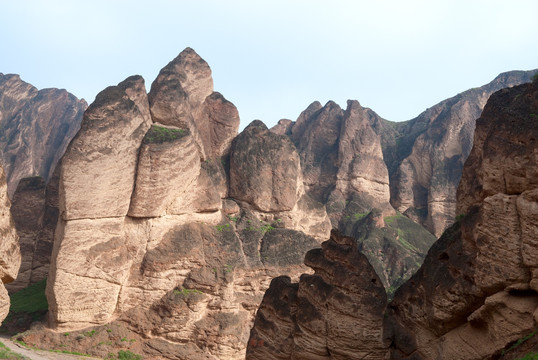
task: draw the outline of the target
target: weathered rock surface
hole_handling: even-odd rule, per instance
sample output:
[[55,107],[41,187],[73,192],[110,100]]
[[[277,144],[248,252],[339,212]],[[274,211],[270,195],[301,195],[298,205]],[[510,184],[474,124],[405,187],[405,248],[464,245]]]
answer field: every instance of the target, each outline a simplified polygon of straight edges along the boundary
[[246,359],[384,359],[387,352],[382,335],[382,324],[386,301],[385,290],[374,270],[369,264],[365,256],[358,251],[356,240],[342,236],[333,231],[329,240],[322,244],[322,248],[309,251],[304,262],[316,272],[312,275],[302,275],[298,284],[291,282],[289,277],[284,276],[273,279],[258,311],[248,344]]
[[19,245],[18,237],[10,211],[10,202],[7,191],[7,183],[3,169],[0,166],[0,232],[2,236],[0,243],[0,277],[2,282],[0,284],[0,322],[4,320],[9,311],[10,299],[4,284],[11,282],[16,278],[21,262],[21,255]]
[[136,217],[156,217],[166,215],[173,201],[178,197],[185,202],[185,198],[193,195],[193,188],[200,173],[200,167],[199,154],[193,139],[186,130],[169,128],[154,125],[145,135],[139,154],[136,175],[136,186],[131,201],[129,212],[129,216]]
[[8,195],[12,196],[21,177],[40,176],[48,181],[71,139],[74,137],[79,128],[83,113],[87,106],[86,102],[77,98],[65,90],[53,89],[43,89],[38,91],[35,87],[21,80],[18,75],[0,73],[0,150],[2,154],[2,164],[5,170],[8,186]]
[[388,146],[385,152],[395,151],[397,155],[393,162],[388,161],[391,179],[392,203],[396,209],[422,224],[438,238],[446,228],[453,223],[455,218],[456,190],[462,173],[463,165],[472,148],[475,123],[491,94],[500,89],[528,82],[536,71],[532,71],[514,71],[502,74],[487,85],[469,90],[442,102],[425,111],[416,118],[405,123],[398,123],[396,126],[399,132],[395,144]]
[[291,138],[298,150],[303,171],[304,182],[306,191],[316,200],[325,203],[336,181],[336,175],[338,171],[337,160],[338,141],[341,130],[341,123],[343,116],[343,111],[338,105],[333,102],[328,102],[323,108],[319,102],[314,102],[301,114],[292,128],[292,133]]
[[219,93],[213,92],[213,82],[209,66],[192,48],[187,48],[161,70],[157,78],[153,83],[149,95],[151,115],[154,122],[190,130],[203,160],[222,156],[226,154],[239,126],[239,117],[236,107]]
[[339,166],[335,192],[347,200],[353,192],[360,194],[365,197],[370,197],[367,206],[381,208],[389,208],[390,195],[388,170],[383,160],[383,154],[381,144],[381,138],[378,133],[382,127],[382,119],[373,111],[363,107],[356,101],[348,101],[348,105],[343,117],[338,152],[338,162]]
[[439,358],[476,359],[492,358],[517,340],[531,333],[538,325],[537,247],[538,229],[538,184],[536,180],[538,165],[538,131],[536,115],[538,111],[538,81],[503,90],[492,95],[476,125],[474,146],[464,168],[464,175],[458,189],[458,211],[465,215],[463,219],[448,230],[432,248],[419,272],[398,290],[391,305],[386,326],[386,336],[391,339],[391,354],[394,359],[435,359]]
[[[349,239],[325,244],[322,252],[311,252],[306,261],[318,274],[312,277],[304,276],[303,285],[280,284],[280,289],[306,307],[289,305],[289,316],[273,339],[282,338],[296,358],[366,356],[368,346],[379,359],[386,351],[381,342],[381,315],[386,303],[383,286],[396,286],[419,266],[432,238],[420,232],[424,230],[394,210],[389,202],[392,178],[404,159],[393,154],[399,135],[408,146],[407,157],[421,132],[411,125],[394,126],[357,102],[349,102],[346,111],[331,102],[324,106],[314,102],[295,123],[284,121],[270,131],[257,120],[235,138],[239,119],[236,108],[213,89],[210,67],[191,49],[187,49],[162,70],[147,96],[142,78],[135,76],[104,90],[86,112],[79,134],[73,139],[61,163],[59,178],[59,204],[61,215],[55,235],[54,250],[47,291],[50,308],[50,325],[56,330],[78,331],[93,326],[102,331],[110,323],[118,324],[140,344],[137,348],[150,358],[242,359],[254,313],[272,277],[287,274],[295,279],[303,271],[302,256],[326,238],[332,225],[355,237],[359,248],[379,263],[374,265],[381,277],[371,277],[374,272]],[[535,227],[533,210],[535,194],[529,193],[514,202],[502,200],[510,207],[527,208],[526,229]],[[515,303],[499,294],[490,304],[507,304],[508,309],[518,309],[524,318],[534,302]],[[422,222],[421,207],[410,208],[406,213]],[[502,273],[509,279],[522,279],[520,271]],[[493,289],[498,284],[484,273],[483,282]],[[371,287],[374,296],[356,290],[355,285]],[[107,355],[88,339],[88,346],[99,355]],[[497,202],[482,216],[494,218]],[[495,318],[495,306],[484,309],[483,313]],[[498,223],[515,228],[511,221],[499,217]],[[365,307],[360,311],[353,307],[358,298]],[[525,246],[533,247],[534,237],[528,235]],[[321,303],[315,299],[316,292],[325,295]],[[519,172],[512,183],[523,184]],[[356,327],[358,321],[369,324],[366,329]],[[486,259],[495,252],[482,249]],[[289,328],[294,334],[291,346],[289,340]]]
[[[345,111],[331,101],[323,107],[317,102],[310,105],[299,117],[295,124],[282,123],[271,130],[276,133],[291,133],[291,137],[298,149],[302,167],[305,191],[310,196],[325,204],[333,226],[345,234],[356,238],[361,249],[375,268],[388,290],[392,291],[418,269],[431,244],[435,241],[435,237],[410,221],[406,222],[395,210],[390,203],[389,174],[383,149],[395,141],[397,132],[392,124],[381,118],[372,110],[363,107],[356,101],[349,101]],[[402,229],[385,223],[385,218],[390,220],[396,217],[400,219],[395,223],[402,226]]]
[[11,293],[22,289],[30,285],[31,281],[36,243],[43,226],[43,215],[45,211],[45,179],[41,177],[31,177],[20,180],[11,203],[11,212],[19,238],[19,243],[21,254],[21,263],[16,281],[6,284],[6,289]]
[[134,185],[139,146],[146,132],[151,127],[151,119],[146,118],[148,102],[139,100],[146,92],[141,84],[144,80],[140,77],[128,79],[116,86],[109,87],[97,95],[95,100],[85,113],[81,128],[69,146],[62,160],[62,172],[60,178],[60,211],[63,220],[116,217],[125,216],[129,208],[131,195]]
[[230,158],[230,196],[238,200],[244,201],[252,205],[255,209],[266,212],[283,211],[290,211],[297,202],[301,184],[300,167],[299,157],[295,148],[289,139],[285,136],[275,134],[269,131],[261,121],[254,121],[235,139]]
[[[61,163],[59,178],[61,216],[56,229],[50,274],[47,283],[50,325],[55,330],[73,331],[118,322],[144,344],[139,350],[151,358],[178,358],[243,359],[254,313],[272,277],[287,274],[295,278],[306,270],[302,262],[305,252],[317,246],[330,230],[330,221],[323,205],[311,199],[304,192],[297,150],[287,137],[270,133],[266,127],[252,135],[250,126],[241,136],[250,137],[241,156],[232,152],[227,163],[227,155],[237,116],[236,108],[219,94],[213,92],[207,64],[188,48],[161,72],[147,100],[142,78],[135,76],[101,92],[85,114],[80,131],[69,146]],[[238,156],[263,172],[276,171],[272,181],[260,178],[262,186],[257,189],[261,200],[243,199],[231,184],[234,177],[244,179],[251,169],[233,166]]]

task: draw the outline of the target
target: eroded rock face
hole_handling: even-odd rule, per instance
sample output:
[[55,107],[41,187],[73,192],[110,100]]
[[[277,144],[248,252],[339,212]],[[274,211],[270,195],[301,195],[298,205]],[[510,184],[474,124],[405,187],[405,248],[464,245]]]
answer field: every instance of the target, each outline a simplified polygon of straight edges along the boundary
[[149,96],[151,115],[154,121],[166,125],[187,129],[191,132],[203,160],[222,156],[226,154],[239,126],[239,117],[236,107],[219,93],[213,91],[213,82],[209,66],[192,48],[187,48],[161,70],[157,78],[152,84]]
[[136,217],[156,217],[166,215],[170,206],[178,197],[185,202],[185,197],[191,197],[198,177],[200,173],[200,167],[199,154],[192,137],[186,129],[176,129],[153,125],[144,138],[138,158],[136,177],[136,186],[131,201],[129,212],[129,216]]
[[71,139],[74,137],[79,128],[83,113],[87,106],[86,102],[77,98],[65,90],[53,89],[38,90],[31,85],[21,80],[18,75],[0,73],[0,147],[2,154],[2,164],[5,170],[8,186],[8,193],[11,198],[20,179],[25,177],[40,176],[48,181]]
[[[304,193],[297,150],[287,137],[273,134],[265,128],[246,141],[245,161],[257,161],[249,147],[263,154],[260,169],[264,172],[288,164],[269,182],[261,178],[260,200],[248,201],[233,193],[233,177],[245,178],[247,169],[234,167],[233,162],[239,155],[232,154],[228,165],[226,156],[238,116],[235,107],[212,89],[206,65],[192,50],[188,49],[163,70],[153,85],[149,100],[145,95],[143,78],[135,76],[101,92],[85,114],[81,129],[70,145],[61,163],[59,179],[61,216],[56,229],[51,268],[47,284],[50,324],[55,330],[72,331],[119,322],[140,340],[147,357],[227,359],[243,358],[254,313],[272,277],[287,274],[295,278],[306,270],[301,261],[307,251],[319,245],[320,239],[330,232],[330,222],[323,205],[313,200]],[[183,123],[173,121],[185,118],[189,121]]]
[[[32,275],[36,243],[43,227],[43,217],[45,210],[45,179],[41,177],[34,177],[21,179],[14,194],[11,206],[11,212],[19,238],[19,243],[21,254],[21,265],[15,282],[6,284],[6,289],[10,292],[15,292],[24,288],[31,284]],[[48,254],[50,259],[50,251]]]
[[371,197],[370,207],[387,207],[390,200],[389,180],[388,171],[384,162],[380,136],[373,130],[381,127],[381,118],[371,110],[363,108],[357,101],[348,101],[348,106],[344,115],[341,131],[338,153],[339,169],[337,175],[336,188],[347,200],[350,192],[361,193]]
[[408,215],[420,223],[438,238],[446,228],[453,223],[456,213],[455,207],[456,201],[455,193],[462,173],[463,165],[471,150],[476,120],[480,115],[490,95],[500,89],[521,84],[530,80],[535,71],[514,71],[502,74],[487,85],[467,91],[434,106],[407,123],[398,124],[399,131],[397,147],[399,159],[393,167],[398,166],[391,173],[391,185],[392,195],[391,202],[397,210]]
[[398,290],[391,305],[385,331],[392,342],[392,359],[434,359],[439,358],[482,359],[497,355],[511,343],[531,333],[538,326],[536,312],[538,308],[537,251],[538,224],[536,220],[538,212],[536,172],[538,166],[537,121],[533,115],[538,112],[538,83],[536,82],[502,90],[492,95],[476,125],[474,146],[464,168],[464,175],[458,189],[458,211],[464,215],[463,219],[448,230],[432,248],[419,272]]
[[[122,87],[133,80],[129,79],[124,83],[110,87],[101,92],[85,113],[81,129],[71,143],[62,160],[62,172],[60,178],[60,209],[63,220],[116,217],[125,216],[128,212],[131,195],[134,185],[139,146],[146,132],[152,124],[144,115],[148,110],[141,110],[135,101],[137,98],[136,94],[129,95]],[[129,89],[134,92],[138,91],[141,97],[144,90],[136,85]],[[139,105],[148,107],[146,100]],[[135,82],[143,82],[142,78],[138,77]]]
[[300,183],[300,162],[296,149],[287,137],[270,132],[261,121],[254,121],[235,139],[230,158],[230,196],[236,199],[247,202],[260,211],[269,212],[291,210],[297,202]]
[[341,130],[341,123],[343,116],[343,111],[338,105],[333,102],[328,102],[323,108],[319,102],[314,102],[300,115],[292,129],[291,138],[298,150],[303,171],[304,182],[306,191],[315,199],[321,202],[325,202],[336,181],[336,175],[338,171],[337,162],[337,157],[338,141]]
[[4,284],[11,282],[16,279],[21,262],[21,256],[18,237],[10,211],[10,202],[7,191],[7,184],[3,169],[0,166],[0,231],[2,235],[2,239],[0,242],[0,277],[2,281],[0,285],[0,321],[3,321],[9,312],[10,300]]
[[248,344],[246,359],[362,359],[366,357],[370,359],[384,359],[387,352],[382,336],[382,324],[386,301],[385,290],[374,270],[369,264],[365,256],[358,251],[356,240],[342,236],[333,231],[329,240],[322,244],[322,248],[309,251],[305,258],[305,264],[315,270],[314,275],[302,275],[298,284],[290,281],[289,277],[279,277],[274,279],[266,293],[258,311]]
[[[300,116],[295,124],[282,123],[272,128],[273,132],[289,133],[291,128],[291,137],[299,150],[305,190],[308,195],[324,203],[333,228],[337,228],[346,235],[355,237],[359,243],[359,247],[372,263],[390,293],[414,273],[419,266],[435,238],[410,220],[406,221],[390,204],[389,172],[387,167],[384,148],[395,141],[397,131],[392,124],[383,119],[370,109],[362,107],[357,101],[349,101],[345,111],[332,102],[327,103],[323,108],[319,103],[313,103]],[[396,218],[395,223],[388,223]]]

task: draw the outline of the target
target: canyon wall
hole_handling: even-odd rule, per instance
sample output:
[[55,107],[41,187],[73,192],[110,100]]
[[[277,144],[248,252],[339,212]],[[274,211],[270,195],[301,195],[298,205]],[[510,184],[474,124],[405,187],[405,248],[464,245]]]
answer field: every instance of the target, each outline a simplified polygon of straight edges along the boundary
[[5,285],[13,281],[17,276],[21,261],[21,256],[18,237],[10,210],[11,203],[8,197],[6,178],[2,167],[0,165],[0,232],[2,236],[0,243],[0,274],[1,278],[0,289],[0,322],[4,320],[8,314],[10,305],[10,300]]
[[[493,359],[511,351],[513,356],[515,345],[533,334],[538,325],[538,257],[536,240],[538,236],[538,142],[538,79],[531,83],[499,91],[491,96],[481,116],[477,121],[473,147],[466,162],[457,194],[458,219],[430,249],[420,269],[397,290],[392,301],[387,304],[375,287],[377,281],[370,266],[353,246],[355,242],[332,235],[330,241],[323,243],[321,250],[312,250],[305,258],[305,263],[315,268],[315,275],[302,275],[298,285],[283,277],[273,280],[258,311],[247,349],[247,359],[294,359],[298,358],[337,359],[389,358],[394,359]],[[375,345],[368,345],[369,353],[361,349],[365,335],[371,335]],[[355,320],[349,330],[342,332],[336,331],[351,319]],[[347,336],[351,339],[334,350],[333,344]],[[317,291],[307,291],[310,280]],[[362,284],[357,292],[350,284]],[[352,347],[356,347],[353,352],[341,353]],[[361,274],[355,281],[354,274]]]
[[21,80],[17,74],[0,74],[0,148],[2,165],[5,170],[8,187],[8,193],[11,199],[17,187],[19,180],[26,177],[39,176],[48,181],[67,146],[79,129],[83,113],[87,106],[86,102],[77,98],[65,90],[55,89],[46,89],[38,90],[33,86]]
[[[147,94],[142,77],[134,76],[101,92],[85,113],[80,130],[68,147],[60,165],[59,176],[59,219],[55,234],[51,267],[47,283],[50,327],[60,331],[69,331],[120,322],[132,332],[142,336],[143,352],[148,356],[160,357],[172,345],[178,358],[202,357],[216,359],[243,358],[249,330],[255,311],[272,277],[287,274],[296,277],[305,270],[302,260],[307,251],[317,246],[330,232],[330,221],[323,206],[305,194],[298,154],[287,136],[272,134],[262,123],[253,122],[238,136],[239,117],[235,106],[213,91],[210,68],[192,49],[186,49],[163,69]],[[172,313],[171,318],[159,316],[164,311]]]

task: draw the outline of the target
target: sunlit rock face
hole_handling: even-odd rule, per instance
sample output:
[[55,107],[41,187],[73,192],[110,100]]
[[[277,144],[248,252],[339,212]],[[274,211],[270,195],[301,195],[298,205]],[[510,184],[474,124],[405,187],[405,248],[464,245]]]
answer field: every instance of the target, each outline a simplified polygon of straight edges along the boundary
[[[192,49],[187,49],[162,70],[147,95],[142,77],[133,76],[102,91],[86,111],[80,130],[68,147],[59,168],[59,219],[55,234],[52,260],[46,290],[49,303],[49,324],[53,329],[74,331],[115,322],[137,337],[142,336],[143,352],[148,357],[168,356],[171,351],[177,358],[244,359],[249,330],[257,307],[272,277],[286,274],[296,278],[308,269],[303,265],[303,255],[329,235],[330,221],[323,205],[313,200],[305,194],[297,151],[289,139],[264,130],[253,135],[248,128],[235,140],[239,119],[236,108],[220,94],[213,91],[210,68]],[[265,176],[271,165],[276,168],[271,182],[261,177],[248,186],[253,198],[243,198],[237,179],[245,179],[252,167]]]
[[177,127],[189,130],[198,148],[202,159],[214,158],[226,155],[232,140],[237,133],[239,125],[239,115],[234,105],[228,101],[219,92],[213,92],[213,82],[209,65],[192,49],[187,48],[161,70],[157,78],[153,83],[148,97],[149,99],[151,115],[154,122]]
[[1,279],[0,288],[0,322],[4,320],[9,312],[10,300],[8,293],[4,285],[16,279],[21,262],[21,255],[19,245],[19,240],[10,211],[11,204],[7,192],[7,184],[3,169],[0,165],[0,231],[2,235],[2,239],[0,242],[0,275]]
[[2,155],[2,164],[4,168],[8,185],[8,193],[11,199],[20,179],[33,176],[42,176],[47,182],[51,177],[56,165],[64,153],[67,146],[79,129],[83,113],[88,104],[82,99],[80,100],[66,91],[58,89],[44,89],[40,90],[21,80],[17,74],[0,74],[0,148]]

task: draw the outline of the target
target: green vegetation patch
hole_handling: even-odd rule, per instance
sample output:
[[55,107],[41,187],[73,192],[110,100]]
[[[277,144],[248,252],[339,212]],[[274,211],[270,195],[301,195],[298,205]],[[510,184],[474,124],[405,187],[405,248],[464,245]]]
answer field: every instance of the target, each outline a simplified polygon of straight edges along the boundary
[[[519,339],[505,351],[503,351],[503,353],[511,351],[517,348],[528,340],[532,338],[538,333],[538,329],[520,339]],[[527,360],[528,359],[536,359],[538,360],[538,354],[536,353],[531,353],[526,355],[523,359]],[[532,357],[527,357],[527,356],[531,356]]]
[[159,126],[153,125],[150,129],[146,134],[143,141],[144,144],[155,143],[160,143],[170,142],[183,137],[189,134],[189,131],[185,129],[168,128]]
[[28,358],[21,355],[12,351],[2,343],[0,341],[0,359],[28,359]]
[[360,220],[367,216],[370,213],[366,212],[362,212],[364,213],[354,213],[353,215],[353,219],[356,221]]
[[187,296],[191,294],[203,294],[203,292],[199,290],[195,289],[186,289],[182,288],[184,289],[176,289],[172,292],[176,295],[185,296]]
[[117,359],[120,360],[142,360],[142,356],[134,353],[130,351],[126,350],[120,350],[118,353]]
[[405,216],[398,212],[397,215],[384,217],[384,221],[386,225],[390,225],[394,223],[397,220],[405,217]]
[[516,360],[538,360],[538,353],[536,353],[532,352],[534,353],[528,353],[523,357]]
[[10,309],[10,313],[20,313],[24,312],[29,313],[48,310],[48,303],[45,295],[46,279],[44,279],[21,290],[10,296],[11,304]]

